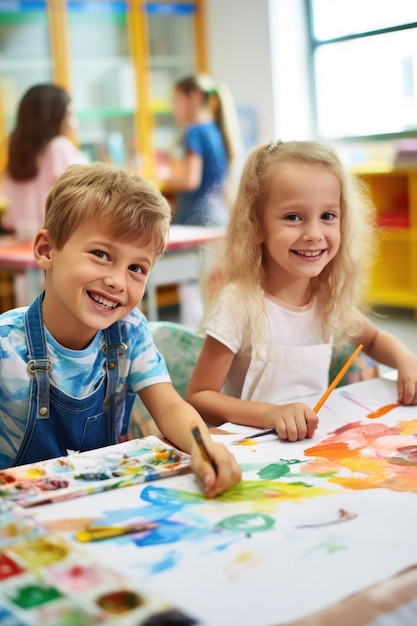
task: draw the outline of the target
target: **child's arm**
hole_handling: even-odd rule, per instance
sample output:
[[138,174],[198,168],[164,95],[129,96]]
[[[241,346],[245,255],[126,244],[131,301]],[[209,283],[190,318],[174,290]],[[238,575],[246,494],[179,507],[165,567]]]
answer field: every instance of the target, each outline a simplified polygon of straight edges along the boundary
[[183,160],[176,160],[172,159],[169,166],[164,166],[158,169],[158,175],[161,180],[164,180],[168,188],[176,190],[187,191],[192,191],[198,189],[201,185],[203,165],[203,159],[198,153],[189,152]]
[[[181,398],[171,383],[159,383],[148,387],[139,392],[141,399],[154,419],[159,429],[167,439],[179,448],[191,454],[191,463],[193,471],[200,477],[205,486],[206,496],[213,497],[231,487],[241,479],[241,471],[234,457],[225,446],[212,441],[207,426],[195,409]],[[192,428],[198,424],[201,435],[210,456],[214,462],[215,468],[203,456],[192,434]]]
[[187,390],[187,399],[199,412],[208,423],[218,425],[227,421],[239,424],[266,429],[275,428],[280,438],[286,440],[294,441],[308,437],[312,437],[317,427],[318,421],[317,415],[305,404],[301,402],[282,405],[244,400],[225,395],[221,391],[232,363],[234,355],[227,347],[208,335],[205,341]]
[[398,370],[398,380],[397,384],[398,394],[398,402],[405,405],[417,404],[417,357],[403,344],[394,336],[386,332],[381,331],[364,316],[362,320],[363,326],[361,335],[355,339],[355,343],[362,343],[367,354],[376,361],[380,363]]

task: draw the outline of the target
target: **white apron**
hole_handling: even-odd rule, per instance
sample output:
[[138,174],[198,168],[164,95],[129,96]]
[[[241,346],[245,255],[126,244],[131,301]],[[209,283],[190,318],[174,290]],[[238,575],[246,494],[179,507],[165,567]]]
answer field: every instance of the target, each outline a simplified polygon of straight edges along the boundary
[[314,394],[323,394],[329,384],[328,377],[333,346],[329,343],[315,345],[305,346],[267,346],[256,355],[252,356],[242,389],[241,399],[281,404]]

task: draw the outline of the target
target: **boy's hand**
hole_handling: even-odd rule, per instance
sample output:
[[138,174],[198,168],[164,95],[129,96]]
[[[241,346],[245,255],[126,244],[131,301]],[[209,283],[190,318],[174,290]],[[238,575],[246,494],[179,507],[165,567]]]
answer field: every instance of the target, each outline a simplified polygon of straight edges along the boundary
[[285,405],[275,405],[268,411],[265,422],[265,429],[275,428],[281,440],[295,441],[312,437],[318,425],[318,418],[316,413],[304,403],[299,402]]
[[398,397],[398,403],[406,405],[417,405],[417,357],[413,357],[402,361],[398,369],[398,379],[397,383]]
[[213,463],[212,464],[204,458],[197,444],[193,443],[191,454],[191,466],[196,475],[201,479],[205,487],[205,494],[211,498],[216,496],[234,485],[241,480],[241,470],[236,460],[223,444],[212,443],[206,444],[207,450]]

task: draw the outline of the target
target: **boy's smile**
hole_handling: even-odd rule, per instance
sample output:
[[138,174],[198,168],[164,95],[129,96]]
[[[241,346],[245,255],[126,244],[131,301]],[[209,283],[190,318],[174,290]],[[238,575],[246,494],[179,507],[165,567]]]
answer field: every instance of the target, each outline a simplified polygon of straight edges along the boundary
[[81,349],[89,344],[99,329],[104,329],[127,314],[137,306],[143,296],[148,275],[155,259],[155,250],[152,244],[145,246],[130,242],[120,242],[111,237],[104,227],[98,227],[93,223],[87,223],[78,227],[61,249],[56,249],[46,230],[40,231],[37,244],[43,252],[38,262],[45,271],[45,295],[43,303],[43,314],[45,325],[58,342],[71,349]]

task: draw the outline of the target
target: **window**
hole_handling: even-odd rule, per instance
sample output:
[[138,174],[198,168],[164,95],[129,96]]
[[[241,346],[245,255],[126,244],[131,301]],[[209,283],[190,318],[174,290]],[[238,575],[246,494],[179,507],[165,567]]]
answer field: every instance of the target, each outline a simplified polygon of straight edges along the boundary
[[317,132],[321,137],[330,138],[359,137],[380,135],[409,134],[417,131],[417,5],[415,0],[325,0],[310,0],[310,7]]

